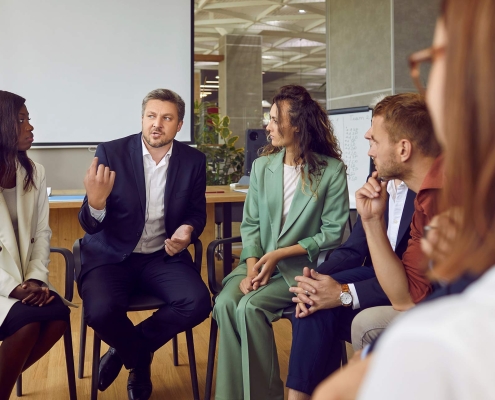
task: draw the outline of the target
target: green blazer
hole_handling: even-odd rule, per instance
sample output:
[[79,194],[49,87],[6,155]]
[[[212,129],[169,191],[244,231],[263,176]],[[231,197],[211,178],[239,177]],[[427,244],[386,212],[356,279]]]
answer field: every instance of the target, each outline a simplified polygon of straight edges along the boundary
[[241,232],[243,248],[240,258],[240,265],[231,273],[229,277],[246,273],[245,260],[251,257],[260,258],[268,252],[299,243],[308,253],[307,255],[288,258],[279,262],[278,269],[290,287],[296,285],[294,277],[301,274],[304,266],[315,268],[320,251],[336,248],[340,245],[349,213],[349,200],[345,167],[342,162],[330,157],[319,156],[327,161],[327,165],[316,179],[313,177],[312,192],[309,188],[308,171],[306,166],[305,175],[307,184],[302,191],[302,179],[300,179],[284,225],[282,227],[283,199],[283,161],[285,150],[279,153],[258,158],[253,164],[250,180],[250,185],[245,204]]

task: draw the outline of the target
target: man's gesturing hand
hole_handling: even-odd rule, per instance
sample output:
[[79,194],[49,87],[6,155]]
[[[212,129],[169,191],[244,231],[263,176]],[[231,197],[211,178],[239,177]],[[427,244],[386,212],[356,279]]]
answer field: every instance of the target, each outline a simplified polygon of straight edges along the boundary
[[194,228],[190,225],[181,225],[175,232],[170,239],[165,239],[165,250],[171,257],[185,249],[190,244],[191,240],[191,235]]
[[112,190],[115,180],[116,173],[114,171],[110,171],[109,167],[102,164],[98,165],[98,158],[95,156],[86,174],[83,182],[85,187],[89,205],[95,209],[102,210],[106,207],[106,201]]

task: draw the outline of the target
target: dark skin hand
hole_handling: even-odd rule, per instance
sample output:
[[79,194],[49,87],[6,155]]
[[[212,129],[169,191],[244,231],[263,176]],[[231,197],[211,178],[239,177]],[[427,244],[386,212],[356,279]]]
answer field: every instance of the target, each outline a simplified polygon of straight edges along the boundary
[[10,296],[17,299],[22,301],[22,303],[27,304],[33,306],[42,306],[50,303],[54,298],[54,296],[50,294],[48,287],[42,287],[38,281],[32,280],[27,280],[22,285],[18,285],[10,294]]

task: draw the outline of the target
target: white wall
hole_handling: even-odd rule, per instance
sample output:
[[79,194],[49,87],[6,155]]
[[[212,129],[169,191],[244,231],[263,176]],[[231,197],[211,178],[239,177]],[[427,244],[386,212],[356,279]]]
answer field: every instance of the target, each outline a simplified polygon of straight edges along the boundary
[[141,130],[141,101],[149,91],[160,87],[174,90],[185,99],[187,107],[184,125],[177,138],[187,142],[191,137],[192,68],[191,51],[191,1],[185,0],[64,0],[1,0],[0,5],[0,88],[24,96],[34,125],[35,144],[48,143],[97,143],[133,134]]

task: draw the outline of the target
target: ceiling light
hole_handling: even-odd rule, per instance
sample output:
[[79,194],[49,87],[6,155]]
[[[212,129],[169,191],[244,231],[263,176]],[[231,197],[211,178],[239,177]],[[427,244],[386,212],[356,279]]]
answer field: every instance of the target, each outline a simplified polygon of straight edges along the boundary
[[219,76],[218,75],[214,78],[219,79]]
[[307,12],[303,9],[301,9],[300,8],[299,13],[303,14]]

